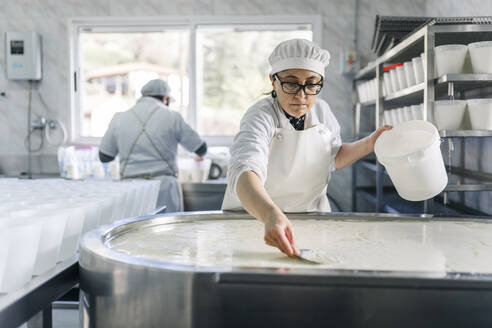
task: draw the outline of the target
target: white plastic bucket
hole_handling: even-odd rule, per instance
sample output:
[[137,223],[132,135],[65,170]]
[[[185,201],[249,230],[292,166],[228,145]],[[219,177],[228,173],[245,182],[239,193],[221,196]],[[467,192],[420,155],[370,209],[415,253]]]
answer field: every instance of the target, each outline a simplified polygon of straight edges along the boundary
[[398,66],[396,69],[397,76],[400,87],[403,89],[407,88],[409,86],[407,82],[404,66]]
[[392,130],[384,132],[377,140],[375,146],[375,152],[378,160],[386,169],[399,195],[403,198],[410,201],[422,201],[433,197],[440,193],[446,187],[448,180],[440,148],[440,139],[438,131],[435,126],[428,122],[424,121],[408,121],[395,126]]
[[485,99],[470,99],[467,101],[469,114],[470,116],[471,126],[473,130],[492,130],[492,99],[488,99],[484,98]]
[[424,109],[423,104],[419,104],[417,105],[412,105],[411,108],[412,119],[415,120],[423,120],[423,111]]
[[485,73],[492,74],[492,41],[483,41],[481,42],[469,43],[468,47],[470,55],[473,73]]
[[466,101],[462,100],[441,100],[439,101],[435,101],[434,112],[434,118],[436,126],[440,130],[459,130],[461,125],[466,107]]
[[393,125],[394,124],[389,110],[385,110],[384,112],[384,116],[385,124],[389,125]]
[[424,71],[423,67],[422,58],[420,57],[413,57],[412,60],[414,72],[415,80],[416,80],[416,84],[419,84],[424,82]]
[[413,63],[412,61],[408,61],[404,63],[405,76],[407,81],[407,85],[410,86],[412,86],[416,84],[415,73],[413,67]]
[[447,74],[459,74],[463,72],[463,68],[465,61],[465,59],[468,49],[467,45],[455,44],[448,45],[444,45],[435,47],[435,64],[437,71],[437,76],[441,76]]
[[399,83],[396,69],[393,69],[389,71],[390,75],[391,83],[393,87],[393,91],[396,92],[400,91],[401,89],[401,87]]
[[392,82],[390,77],[390,73],[389,72],[385,72],[383,75],[383,81],[386,87],[387,93],[387,95],[389,95],[395,92],[393,88]]

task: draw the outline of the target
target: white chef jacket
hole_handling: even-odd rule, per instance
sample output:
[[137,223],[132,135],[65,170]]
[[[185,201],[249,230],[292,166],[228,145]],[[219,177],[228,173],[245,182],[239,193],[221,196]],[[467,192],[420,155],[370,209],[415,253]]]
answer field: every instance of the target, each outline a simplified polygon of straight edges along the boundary
[[[233,144],[230,149],[231,157],[228,168],[227,181],[234,196],[237,197],[236,187],[238,178],[243,172],[251,170],[258,174],[263,184],[266,182],[269,150],[269,146],[277,128],[295,130],[279,106],[277,111],[274,105],[275,98],[270,97],[266,97],[250,107],[241,120],[239,133],[235,136]],[[332,171],[335,169],[335,158],[342,144],[340,133],[340,127],[329,106],[324,100],[317,98],[315,103],[311,109],[307,112],[305,122],[305,129],[309,128],[320,123],[325,125],[330,131],[332,135],[331,140],[331,150],[332,158],[331,163],[327,164],[327,170]],[[330,175],[325,183],[329,183]]]

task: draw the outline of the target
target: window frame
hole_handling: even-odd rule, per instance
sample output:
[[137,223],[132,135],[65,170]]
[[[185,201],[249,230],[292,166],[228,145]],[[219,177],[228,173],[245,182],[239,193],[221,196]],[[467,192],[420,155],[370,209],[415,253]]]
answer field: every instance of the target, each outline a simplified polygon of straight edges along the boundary
[[[69,135],[71,144],[86,145],[99,145],[101,137],[87,137],[81,135],[81,105],[83,73],[81,69],[81,48],[79,34],[84,31],[117,32],[156,32],[165,30],[180,29],[178,30],[188,29],[190,34],[190,49],[188,66],[189,74],[189,107],[187,121],[195,130],[197,126],[198,92],[198,84],[196,46],[196,36],[197,30],[200,26],[221,27],[228,26],[235,27],[242,25],[277,27],[292,25],[311,25],[314,42],[321,43],[322,37],[322,20],[320,15],[259,15],[255,16],[182,16],[178,17],[164,16],[140,17],[95,17],[69,18],[70,81],[69,86],[70,98]],[[234,136],[202,136],[209,146],[231,146]]]

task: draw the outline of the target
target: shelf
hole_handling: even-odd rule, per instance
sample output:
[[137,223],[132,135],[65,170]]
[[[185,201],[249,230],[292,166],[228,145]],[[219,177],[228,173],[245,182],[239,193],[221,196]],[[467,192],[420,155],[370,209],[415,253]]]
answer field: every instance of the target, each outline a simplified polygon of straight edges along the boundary
[[442,138],[455,137],[492,137],[492,130],[457,130],[453,131],[447,130],[440,130],[439,133]]
[[360,80],[369,79],[375,77],[375,71],[379,65],[389,62],[402,62],[418,56],[424,51],[424,38],[427,33],[435,33],[435,46],[450,44],[467,44],[473,42],[492,40],[492,26],[489,24],[456,24],[454,25],[426,25],[413,33],[382,55],[362,69],[355,75],[355,80]]
[[464,85],[469,84],[487,84],[492,85],[492,74],[447,74],[435,79],[437,84],[447,83],[452,82]]
[[414,104],[418,102],[421,103],[423,98],[423,94],[425,86],[425,83],[421,83],[404,89],[392,94],[385,97],[384,99],[385,103],[391,103],[395,104],[402,103],[408,103],[412,102]]
[[492,182],[492,173],[489,173],[478,171],[466,169],[459,167],[453,166],[449,167],[447,164],[446,167],[448,170],[448,174],[461,177],[464,178],[473,180],[480,181]]
[[[398,214],[404,213],[405,214],[420,214],[424,213],[424,208],[423,201],[417,202],[413,202],[405,200],[399,196],[394,187],[385,187],[383,190],[383,203],[385,204],[383,208],[385,212],[389,213]],[[447,205],[442,204],[440,196],[436,196],[433,205],[433,215],[439,215],[443,214],[456,216],[467,215],[485,215],[485,214],[470,208],[466,208],[452,202]],[[376,191],[374,187],[358,187],[357,189],[365,199],[371,203],[376,204]]]
[[[435,79],[436,91],[436,98],[442,97],[448,95],[448,84],[453,83],[454,92],[459,92],[489,87],[492,87],[492,74],[448,74]],[[397,105],[400,104],[404,105],[422,103],[425,86],[425,82],[400,90],[385,97],[384,100],[385,104],[393,104]],[[361,103],[362,106],[371,106],[375,105],[375,101],[369,101],[371,102]]]
[[492,183],[487,183],[483,184],[473,184],[447,185],[445,189],[444,190],[445,192],[449,192],[470,191],[492,191]]
[[374,106],[376,103],[376,101],[374,100],[365,102],[358,103],[362,106],[365,107]]
[[[443,192],[448,192],[471,191],[492,191],[492,183],[484,183],[480,184],[463,184],[457,185],[455,184],[447,185]],[[468,178],[475,178],[487,180],[490,180],[490,174],[453,167],[451,170],[451,174],[455,175],[459,175]],[[364,160],[359,160],[357,164],[373,172],[377,172],[377,167],[376,163],[370,161]],[[383,168],[384,175],[389,176],[387,171]]]

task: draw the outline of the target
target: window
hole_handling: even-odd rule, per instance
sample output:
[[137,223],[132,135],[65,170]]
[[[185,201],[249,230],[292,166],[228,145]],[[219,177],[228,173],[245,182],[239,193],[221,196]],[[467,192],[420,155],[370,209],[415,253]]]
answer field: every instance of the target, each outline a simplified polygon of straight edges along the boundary
[[312,40],[312,32],[309,26],[281,26],[276,30],[269,26],[249,26],[245,25],[233,27],[198,27],[197,32],[197,82],[199,103],[197,117],[197,124],[198,132],[206,136],[234,136],[239,130],[239,121],[247,109],[272,89],[268,76],[270,68],[267,59],[274,48],[279,42],[293,38],[304,38]]
[[177,19],[163,18],[141,19],[98,19],[72,20],[72,65],[74,72],[73,78],[71,134],[73,143],[97,144],[104,133],[114,113],[128,110],[141,96],[140,89],[148,81],[155,78],[162,78],[170,84],[175,102],[171,103],[171,109],[177,111],[212,145],[228,145],[239,129],[240,119],[248,108],[270,91],[268,55],[279,42],[292,38],[304,38],[312,40],[320,33],[319,16],[295,17],[256,17],[196,17]]

